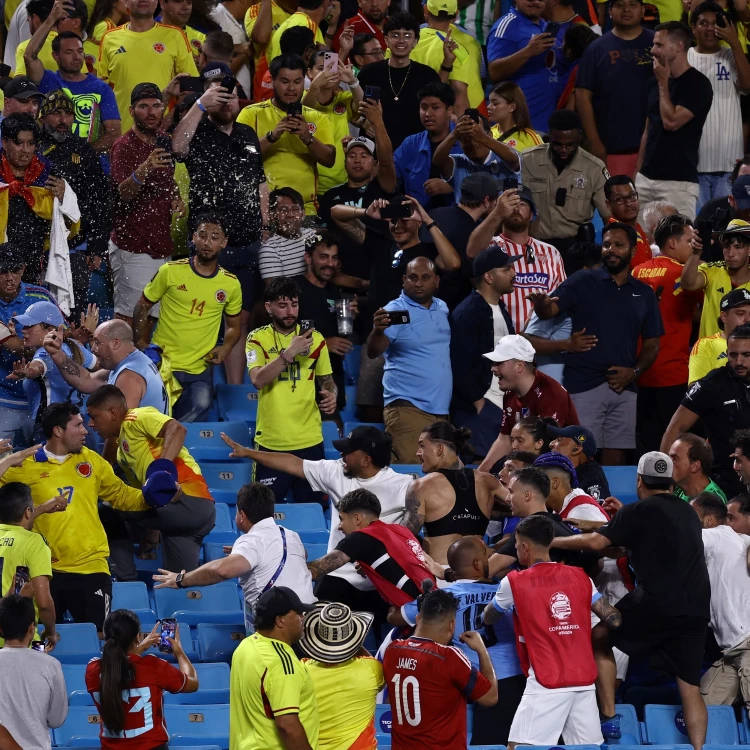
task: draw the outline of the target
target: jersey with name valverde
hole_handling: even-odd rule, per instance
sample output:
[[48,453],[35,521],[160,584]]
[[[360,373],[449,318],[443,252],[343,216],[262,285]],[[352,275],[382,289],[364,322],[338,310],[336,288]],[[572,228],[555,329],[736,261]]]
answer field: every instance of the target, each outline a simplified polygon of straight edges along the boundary
[[[317,388],[315,378],[332,374],[328,348],[322,335],[314,330],[310,351],[298,354],[273,382],[260,390],[255,440],[262,447],[276,451],[300,450],[322,443],[321,415],[316,401]],[[283,334],[275,330],[271,324],[250,332],[246,345],[246,354],[248,370],[263,366],[276,359],[291,343],[293,338],[299,334],[299,327],[288,334]]]
[[152,339],[170,358],[173,370],[195,374],[203,372],[207,366],[205,357],[216,345],[223,314],[234,316],[240,314],[242,307],[242,294],[238,278],[219,266],[212,276],[204,276],[196,272],[192,258],[165,263],[146,286],[142,293],[150,303],[161,303],[160,317]]

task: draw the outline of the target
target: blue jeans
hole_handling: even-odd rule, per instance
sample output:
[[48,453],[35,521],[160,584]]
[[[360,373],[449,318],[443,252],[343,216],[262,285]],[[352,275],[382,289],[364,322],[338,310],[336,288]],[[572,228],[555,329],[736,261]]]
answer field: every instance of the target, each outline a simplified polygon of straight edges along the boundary
[[203,373],[195,374],[173,371],[174,376],[183,388],[182,392],[172,409],[173,418],[181,422],[197,422],[204,421],[211,406],[213,397],[212,371],[210,365]]
[[724,197],[729,195],[730,189],[729,178],[731,173],[728,172],[724,173],[699,173],[699,196],[697,210],[698,211],[708,202],[713,199]]
[[33,423],[29,409],[18,409],[0,406],[0,439],[12,440],[15,449],[26,447],[30,445],[33,431]]

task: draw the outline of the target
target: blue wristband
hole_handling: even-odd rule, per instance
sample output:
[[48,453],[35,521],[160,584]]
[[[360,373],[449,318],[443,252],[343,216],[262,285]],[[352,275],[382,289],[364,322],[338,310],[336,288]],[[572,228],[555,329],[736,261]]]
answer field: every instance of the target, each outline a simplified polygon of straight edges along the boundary
[[205,113],[207,111],[205,107],[202,103],[200,99],[200,97],[197,101],[196,99],[196,104],[201,111]]
[[135,171],[133,171],[132,176],[133,181],[138,185],[141,186],[145,184],[137,179]]

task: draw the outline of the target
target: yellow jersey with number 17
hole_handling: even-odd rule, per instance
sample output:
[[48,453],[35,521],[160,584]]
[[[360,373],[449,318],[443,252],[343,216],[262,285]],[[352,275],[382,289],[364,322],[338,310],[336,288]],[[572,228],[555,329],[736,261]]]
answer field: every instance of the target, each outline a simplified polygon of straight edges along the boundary
[[161,302],[161,310],[153,340],[169,356],[173,370],[197,375],[208,367],[205,357],[216,344],[223,315],[232,316],[239,315],[242,309],[242,294],[238,278],[220,267],[211,277],[198,274],[190,258],[164,263],[142,292],[150,303]]
[[[332,374],[329,354],[325,339],[318,331],[313,331],[313,340],[309,351],[297,355],[272,383],[262,388],[259,393],[257,424],[255,442],[267,449],[277,451],[299,450],[317,445],[322,442],[321,416],[316,400],[316,378]],[[246,345],[246,354],[248,370],[264,366],[277,358],[291,343],[293,338],[299,334],[299,326],[288,334],[279,333],[270,325],[250,331]]]

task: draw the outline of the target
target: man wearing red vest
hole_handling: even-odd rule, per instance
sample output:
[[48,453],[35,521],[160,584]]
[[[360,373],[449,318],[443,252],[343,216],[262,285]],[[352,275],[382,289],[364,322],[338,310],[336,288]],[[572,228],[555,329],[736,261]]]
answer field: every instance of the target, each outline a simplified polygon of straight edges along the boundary
[[555,745],[561,733],[565,744],[603,744],[594,683],[598,673],[591,642],[591,627],[598,622],[592,611],[610,628],[620,627],[620,614],[598,592],[589,576],[582,569],[552,562],[548,553],[555,531],[549,517],[537,515],[523,519],[515,531],[519,563],[525,570],[511,572],[502,582],[493,601],[485,609],[484,622],[491,624],[513,605],[519,657],[529,679],[509,733],[509,750],[520,744]]
[[338,504],[339,528],[346,536],[332,552],[317,560],[308,562],[312,577],[316,580],[350,562],[356,562],[386,602],[398,607],[412,601],[422,593],[422,582],[428,578],[434,585],[436,578],[431,571],[438,569],[442,575],[442,567],[437,565],[424,553],[418,540],[410,530],[397,524],[386,524],[379,520],[381,509],[380,502],[375,494],[366,489],[357,489],[346,494]]

